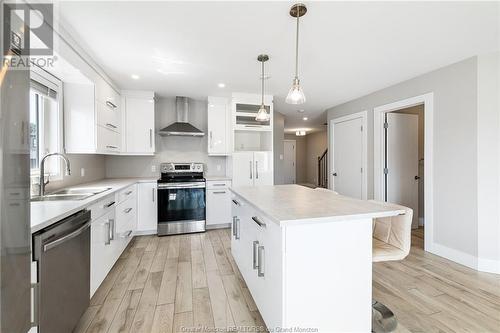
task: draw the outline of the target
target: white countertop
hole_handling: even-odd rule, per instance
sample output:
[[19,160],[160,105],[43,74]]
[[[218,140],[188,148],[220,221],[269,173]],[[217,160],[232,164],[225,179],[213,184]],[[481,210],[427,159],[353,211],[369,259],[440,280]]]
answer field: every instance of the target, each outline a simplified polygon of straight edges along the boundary
[[336,194],[332,192],[321,190],[317,190],[298,185],[276,185],[274,186],[242,187],[231,188],[231,191],[246,201],[266,215],[268,217],[281,225],[295,223],[311,222],[311,220],[338,221],[352,219],[375,218],[404,214],[406,211],[397,207],[393,207],[364,200],[360,200]]
[[158,178],[124,178],[120,179],[104,179],[94,182],[76,185],[69,188],[102,187],[110,187],[111,189],[93,196],[85,200],[65,201],[49,201],[31,202],[31,232],[34,233],[83,209],[100,200],[101,199],[133,184],[143,182],[156,182]]

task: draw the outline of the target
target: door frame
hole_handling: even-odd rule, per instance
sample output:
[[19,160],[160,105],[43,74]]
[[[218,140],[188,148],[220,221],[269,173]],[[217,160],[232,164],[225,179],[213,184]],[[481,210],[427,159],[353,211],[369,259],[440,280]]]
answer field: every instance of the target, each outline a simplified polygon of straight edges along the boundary
[[368,143],[367,126],[368,110],[355,113],[331,119],[329,129],[329,170],[328,185],[329,189],[334,190],[333,170],[335,165],[334,160],[334,125],[339,123],[361,118],[362,120],[362,170],[363,168],[362,177],[362,199],[366,200],[368,196],[368,154]]
[[424,105],[424,184],[424,200],[425,222],[424,245],[424,251],[433,252],[434,243],[433,236],[433,222],[434,218],[433,203],[433,123],[434,92],[432,92],[379,106],[374,108],[374,187],[374,194],[375,200],[384,201],[384,195],[385,186],[383,169],[384,171],[385,150],[382,148],[385,146],[384,125],[384,114],[390,112],[418,105]]
[[[285,139],[283,140],[283,144],[284,146],[285,142],[293,142],[294,144],[294,175],[295,183],[293,184],[297,184],[297,173],[296,166],[297,168],[296,156],[297,144],[295,139]],[[284,161],[284,157],[283,155],[283,159]]]

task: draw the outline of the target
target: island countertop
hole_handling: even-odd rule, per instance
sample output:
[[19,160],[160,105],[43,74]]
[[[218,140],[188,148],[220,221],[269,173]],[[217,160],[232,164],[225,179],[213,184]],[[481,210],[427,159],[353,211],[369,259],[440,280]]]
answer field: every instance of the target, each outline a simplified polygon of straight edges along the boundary
[[231,188],[232,192],[246,201],[259,210],[279,225],[318,221],[343,221],[352,219],[375,218],[404,214],[405,210],[398,206],[392,206],[370,201],[356,199],[336,194],[330,191],[314,189],[298,185],[293,184],[289,185],[260,186],[256,187],[237,187]]

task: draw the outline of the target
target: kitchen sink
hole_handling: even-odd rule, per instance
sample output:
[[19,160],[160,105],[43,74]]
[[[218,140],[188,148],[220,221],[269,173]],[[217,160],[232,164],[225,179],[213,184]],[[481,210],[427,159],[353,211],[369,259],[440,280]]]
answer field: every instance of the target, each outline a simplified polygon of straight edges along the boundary
[[62,201],[83,200],[95,195],[106,191],[112,189],[109,187],[95,187],[93,188],[89,187],[87,188],[72,188],[60,190],[52,193],[41,196],[33,197],[30,201]]
[[39,196],[31,198],[32,203],[33,202],[44,201],[67,201],[84,200],[96,194],[90,193],[86,193],[84,194],[50,194],[43,196]]

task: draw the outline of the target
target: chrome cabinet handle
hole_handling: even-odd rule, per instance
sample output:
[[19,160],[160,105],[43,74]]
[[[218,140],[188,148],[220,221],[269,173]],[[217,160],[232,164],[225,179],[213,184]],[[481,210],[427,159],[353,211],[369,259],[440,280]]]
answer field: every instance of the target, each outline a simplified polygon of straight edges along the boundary
[[227,184],[221,183],[219,184],[214,184],[211,186],[224,186]]
[[258,161],[255,161],[255,169],[256,179],[260,178],[259,177],[258,172]]
[[118,147],[113,145],[106,145],[106,148],[114,149],[118,149]]
[[108,208],[114,205],[115,203],[115,201],[113,201],[107,204],[103,205],[103,208]]
[[132,212],[132,208],[128,208],[123,211],[128,214],[128,212],[129,214],[131,210]]
[[213,136],[212,131],[209,132],[210,140],[210,148],[213,148]]
[[250,179],[254,178],[253,177],[252,172],[252,161],[249,162],[250,172]]
[[126,232],[119,236],[122,238],[127,238],[132,234],[132,230],[130,230]]
[[214,191],[211,193],[216,194],[224,194],[227,192],[225,191]]
[[238,217],[236,220],[236,230],[235,239],[238,240],[240,239],[240,220]]
[[129,191],[124,194],[127,195],[127,196],[133,193],[133,191]]
[[152,129],[149,130],[150,138],[150,146],[152,149],[153,142],[152,137],[153,137],[152,133]]
[[265,263],[265,251],[264,246],[259,246],[258,249],[258,276],[260,277],[264,277],[265,275],[265,267],[264,269]]
[[261,227],[266,227],[266,224],[260,220],[257,216],[253,216],[252,219],[255,222]]
[[253,241],[253,252],[252,250],[253,256],[253,269],[258,269],[259,265],[258,260],[257,261],[258,254],[259,242],[257,241]]
[[152,201],[155,202],[155,188],[152,188]]
[[114,109],[118,107],[115,105],[115,104],[108,100],[107,102],[106,100],[106,105]]
[[114,233],[115,225],[115,221],[114,219],[110,219],[109,222],[109,228],[110,234],[109,238],[110,240],[114,240],[115,232]]
[[232,199],[232,201],[235,205],[240,206],[240,202],[235,199]]
[[111,238],[110,235],[110,221],[108,221],[105,223],[106,229],[106,234],[105,232],[106,239],[104,244],[106,245],[110,245]]
[[106,126],[110,127],[114,129],[118,128],[117,127],[117,126],[110,123],[106,123]]
[[235,236],[236,236],[236,221],[237,217],[235,216],[233,216],[232,227],[232,235]]

